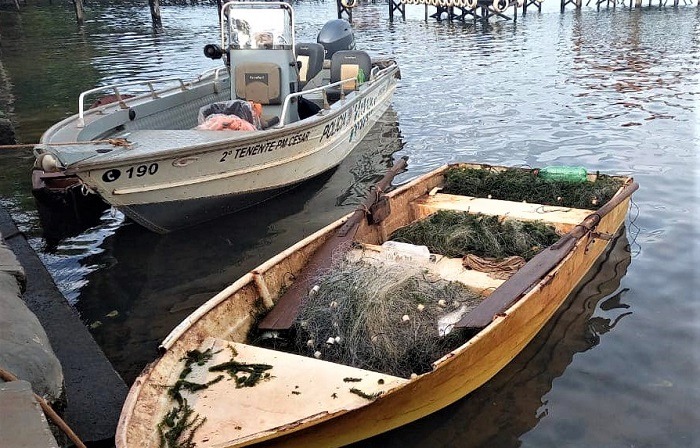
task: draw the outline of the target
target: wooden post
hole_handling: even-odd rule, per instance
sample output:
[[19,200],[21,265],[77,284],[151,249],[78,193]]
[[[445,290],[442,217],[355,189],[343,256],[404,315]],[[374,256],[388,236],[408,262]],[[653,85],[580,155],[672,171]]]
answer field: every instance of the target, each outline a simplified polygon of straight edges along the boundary
[[76,13],[76,19],[79,26],[83,25],[85,21],[85,15],[84,11],[83,0],[73,0],[74,5]]
[[149,0],[149,6],[151,14],[153,26],[157,28],[162,28],[162,20],[160,10],[159,0]]
[[390,22],[393,22],[394,18],[394,11],[397,10],[401,13],[402,18],[405,22],[405,4],[403,4],[398,0],[390,0],[388,1],[389,7],[389,12]]
[[343,19],[343,13],[347,14],[347,18],[348,22],[352,23],[352,8],[349,8],[344,5],[341,0],[336,0],[337,9],[337,13],[338,19]]

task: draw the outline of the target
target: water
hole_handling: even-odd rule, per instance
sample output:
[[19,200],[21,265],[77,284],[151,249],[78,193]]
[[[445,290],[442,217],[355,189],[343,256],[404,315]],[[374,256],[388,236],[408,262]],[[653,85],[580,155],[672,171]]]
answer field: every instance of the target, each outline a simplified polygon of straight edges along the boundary
[[[698,281],[700,196],[698,152],[700,148],[700,10],[696,7],[568,11],[560,15],[557,4],[545,2],[542,15],[531,11],[515,23],[469,24],[424,22],[421,6],[408,6],[408,20],[389,24],[386,4],[366,4],[354,12],[357,46],[398,60],[403,75],[390,113],[337,171],[265,207],[172,235],[157,236],[107,211],[95,227],[56,243],[44,238],[29,190],[30,153],[1,151],[0,196],[100,345],[128,382],[155,356],[157,344],[181,319],[217,291],[281,249],[350,210],[371,180],[384,170],[392,156],[408,155],[410,170],[399,179],[405,181],[449,161],[471,161],[534,166],[565,164],[633,175],[642,187],[635,195],[627,237],[520,356],[480,390],[437,414],[359,445],[364,446],[565,447],[700,447],[699,324]],[[0,12],[1,62],[13,85],[14,111],[22,141],[35,142],[46,127],[77,110],[76,97],[82,90],[119,81],[195,73],[217,65],[201,56],[203,44],[217,41],[216,10],[210,7],[164,7],[164,32],[153,33],[147,8],[116,4],[108,8],[92,4],[84,30],[76,32],[71,9],[48,5],[24,8],[21,17],[7,10]],[[335,2],[296,3],[299,40],[313,40],[322,23],[335,17]]]

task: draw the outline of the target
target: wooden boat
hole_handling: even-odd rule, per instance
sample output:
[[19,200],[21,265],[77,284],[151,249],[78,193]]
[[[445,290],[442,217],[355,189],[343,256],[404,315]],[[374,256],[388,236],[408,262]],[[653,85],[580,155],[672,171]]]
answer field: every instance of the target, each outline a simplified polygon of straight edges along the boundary
[[[123,408],[115,439],[118,448],[158,446],[175,404],[167,388],[184,379],[199,384],[208,384],[217,375],[206,367],[231,359],[247,365],[268,365],[270,376],[251,387],[240,387],[240,381],[217,381],[196,392],[181,391],[193,419],[179,440],[202,446],[230,447],[247,445],[322,447],[341,446],[399,427],[443,408],[477,389],[513,359],[531,340],[555,312],[604,251],[626,218],[631,194],[639,187],[630,177],[617,177],[620,187],[597,211],[441,193],[451,169],[466,169],[499,171],[505,168],[482,165],[464,164],[444,166],[379,197],[375,204],[364,207],[322,229],[259,266],[208,301],[174,329],[161,345],[162,355],[142,372],[131,388]],[[428,373],[401,377],[252,345],[256,332],[265,331],[282,336],[290,326],[300,301],[313,290],[308,271],[328,263],[330,252],[337,258],[339,247],[348,247],[345,257],[357,256],[357,252],[383,252],[387,239],[398,230],[443,210],[453,210],[517,220],[545,222],[563,235],[556,243],[538,253],[507,280],[498,280],[485,273],[464,268],[462,260],[432,253],[430,271],[480,292],[482,296],[476,307],[461,317],[454,327],[471,329],[471,337],[435,361]],[[213,357],[202,366],[187,360],[194,354],[209,350]],[[387,180],[377,189],[384,192]],[[352,242],[351,246],[338,246],[342,242]]]
[[[395,61],[372,61],[367,53],[354,49],[354,38],[348,22],[334,19],[321,29],[317,43],[295,43],[293,8],[286,2],[230,2],[223,6],[221,17],[221,46],[206,45],[205,56],[224,60],[224,67],[204,73],[192,81],[170,78],[100,87],[81,93],[78,103],[79,112],[46,130],[35,150],[37,170],[77,177],[85,191],[94,192],[137,222],[154,231],[163,233],[202,222],[255,205],[335,167],[353,150],[389,106],[399,74]],[[113,101],[97,103],[85,112],[85,99],[104,91],[114,91]],[[122,95],[124,89],[136,95]]]

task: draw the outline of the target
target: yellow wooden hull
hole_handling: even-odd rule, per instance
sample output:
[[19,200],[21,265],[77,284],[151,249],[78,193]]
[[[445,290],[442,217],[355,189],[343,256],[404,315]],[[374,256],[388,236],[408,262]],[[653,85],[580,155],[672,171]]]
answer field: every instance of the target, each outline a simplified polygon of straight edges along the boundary
[[[260,394],[273,402],[274,409],[260,410],[260,419],[251,407],[221,406],[204,398],[195,404],[200,412],[210,411],[213,421],[198,431],[194,438],[198,446],[246,446],[252,444],[274,446],[328,447],[345,445],[396,428],[432,413],[462,398],[489,380],[524,348],[551,317],[604,251],[609,242],[600,235],[614,235],[624,223],[630,200],[627,196],[601,219],[593,231],[585,231],[568,254],[518,300],[462,346],[434,363],[433,370],[410,380],[385,376],[379,383],[383,384],[380,396],[372,400],[345,398],[331,400],[321,392],[316,396],[306,395],[303,401],[274,389],[274,384],[296,384],[300,378],[273,379]],[[290,284],[291,274],[299,273],[308,259],[345,221],[346,217],[326,227],[269,260],[214,297],[176,328],[163,343],[164,354],[144,370],[132,387],[123,409],[116,437],[117,447],[159,446],[157,425],[171,404],[163,386],[174,382],[182,367],[182,359],[187,351],[200,347],[212,338],[244,344],[255,319],[255,310],[262,306],[270,307]],[[378,225],[362,224],[354,240],[367,244],[380,244],[395,230],[430,214],[437,208],[460,208],[459,199],[434,194],[436,187],[442,186],[445,166],[421,177],[390,193],[392,214]],[[511,206],[487,201],[480,205],[470,202],[470,211],[499,214],[522,214],[521,219],[528,219],[529,207]],[[553,212],[546,216],[562,233],[571,230],[590,213]],[[318,362],[309,368],[321,385],[323,378],[341,375],[328,363]],[[294,357],[276,360],[286,365],[298,363]],[[366,371],[367,377],[376,380],[378,374]],[[634,183],[630,178],[618,194]],[[256,403],[254,409],[267,407],[267,403]],[[255,396],[239,400],[255,402]],[[271,415],[286,412],[288,416]],[[261,358],[269,355],[256,352]]]

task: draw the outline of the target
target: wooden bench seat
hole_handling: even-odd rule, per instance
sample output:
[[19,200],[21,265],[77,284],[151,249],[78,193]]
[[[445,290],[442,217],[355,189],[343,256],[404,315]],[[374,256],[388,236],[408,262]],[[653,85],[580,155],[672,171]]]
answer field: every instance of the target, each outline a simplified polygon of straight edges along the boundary
[[[341,365],[313,358],[208,337],[198,350],[203,351],[210,348],[216,355],[202,367],[195,364],[187,380],[198,383],[206,383],[223,374],[225,379],[211,385],[206,389],[194,393],[182,392],[195,413],[207,416],[207,420],[195,433],[193,441],[199,446],[216,446],[234,440],[241,442],[257,434],[283,426],[300,424],[302,419],[318,415],[329,418],[332,414],[364,405],[368,400],[349,390],[354,388],[368,395],[384,392],[408,381],[398,377]],[[237,388],[235,380],[226,372],[209,372],[208,367],[231,361],[232,358],[241,363],[271,364],[270,377],[261,381],[254,386]],[[234,359],[232,348],[237,353]]]
[[[477,293],[483,296],[487,296],[506,280],[493,278],[486,273],[464,268],[461,258],[451,258],[438,254],[433,254],[435,260],[429,262],[426,266],[430,271],[438,275],[443,279],[447,281],[455,281],[460,283]],[[377,245],[364,244],[358,249],[353,249],[349,255],[349,260],[358,260],[361,258],[366,261],[371,261],[373,257],[378,261],[382,259],[381,254],[384,249]]]
[[437,193],[422,196],[411,202],[411,206],[417,219],[422,219],[440,210],[462,211],[477,214],[492,215],[526,221],[542,221],[552,225],[561,234],[567,233],[575,226],[581,223],[592,211],[587,210],[530,203],[514,202],[499,200]]

